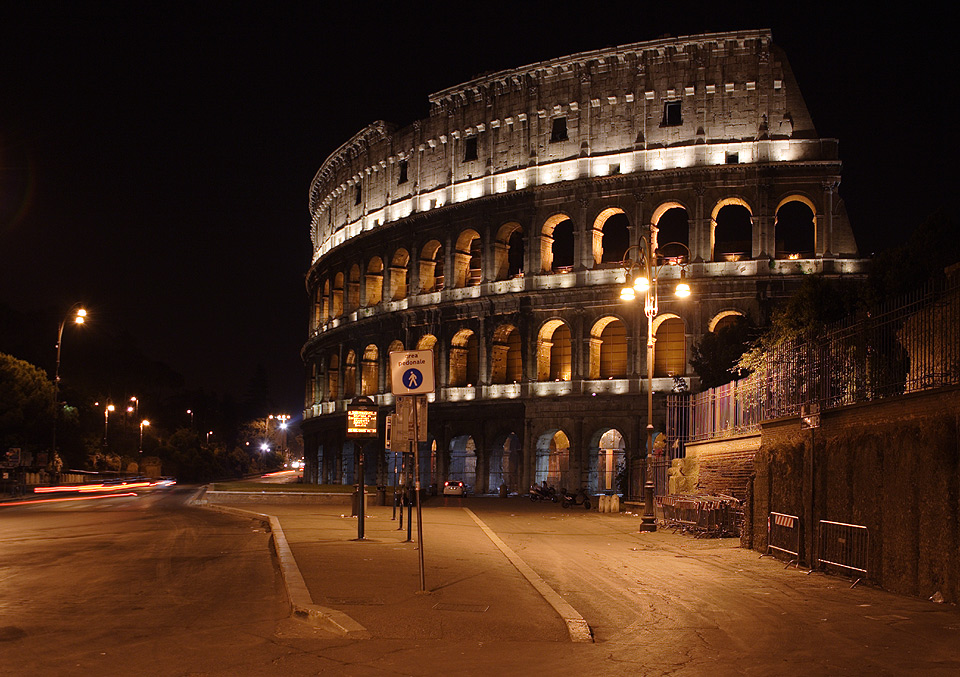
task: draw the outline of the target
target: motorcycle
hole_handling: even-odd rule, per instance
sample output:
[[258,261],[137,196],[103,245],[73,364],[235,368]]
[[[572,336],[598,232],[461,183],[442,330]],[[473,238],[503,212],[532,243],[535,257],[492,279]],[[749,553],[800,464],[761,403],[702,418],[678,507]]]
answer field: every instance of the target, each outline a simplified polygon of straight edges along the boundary
[[553,486],[539,485],[533,485],[530,489],[530,500],[534,502],[539,501],[544,501],[548,500],[555,503],[559,500],[556,491]]
[[589,497],[583,488],[581,486],[576,493],[573,493],[564,489],[561,490],[561,506],[566,509],[573,505],[583,505],[586,510],[591,509],[591,502]]

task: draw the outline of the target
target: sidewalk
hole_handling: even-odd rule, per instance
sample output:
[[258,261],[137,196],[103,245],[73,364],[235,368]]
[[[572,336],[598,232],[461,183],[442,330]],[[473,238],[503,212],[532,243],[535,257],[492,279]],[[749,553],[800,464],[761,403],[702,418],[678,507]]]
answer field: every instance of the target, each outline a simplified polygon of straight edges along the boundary
[[[293,606],[314,604],[325,621],[344,613],[374,639],[469,639],[480,642],[524,639],[565,642],[572,640],[564,619],[483,530],[470,513],[457,505],[424,507],[425,594],[420,592],[416,513],[415,509],[411,543],[406,541],[406,513],[403,531],[397,529],[400,522],[392,520],[392,506],[367,506],[364,541],[357,541],[357,518],[350,517],[348,505],[236,505],[227,507],[276,517],[281,529],[274,532],[279,554],[284,539],[293,557],[293,564],[305,584],[309,600],[299,599],[286,570],[284,574]],[[353,636],[365,636],[357,629]]]

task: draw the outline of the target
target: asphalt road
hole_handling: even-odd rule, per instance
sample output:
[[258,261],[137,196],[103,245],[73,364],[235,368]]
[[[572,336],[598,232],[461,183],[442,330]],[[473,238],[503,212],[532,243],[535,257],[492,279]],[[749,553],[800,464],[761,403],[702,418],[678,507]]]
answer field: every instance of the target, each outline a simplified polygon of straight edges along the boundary
[[[485,628],[445,629],[439,639],[389,636],[347,641],[288,618],[285,593],[269,550],[269,536],[259,522],[183,506],[189,490],[180,489],[86,502],[0,508],[0,675],[438,675],[566,673],[590,675],[956,675],[960,670],[960,615],[956,607],[896,596],[861,586],[851,590],[845,579],[805,574],[738,548],[732,540],[697,540],[664,532],[637,534],[635,518],[534,504],[520,499],[451,499],[431,501],[424,511],[425,526],[438,532],[427,553],[427,575],[436,578],[445,566],[496,572],[496,576],[455,577],[475,603],[513,593],[519,618],[506,637]],[[467,506],[589,622],[596,639],[595,644],[572,644],[522,621],[527,591],[509,593],[509,570],[462,516]],[[445,533],[456,526],[464,536]]]

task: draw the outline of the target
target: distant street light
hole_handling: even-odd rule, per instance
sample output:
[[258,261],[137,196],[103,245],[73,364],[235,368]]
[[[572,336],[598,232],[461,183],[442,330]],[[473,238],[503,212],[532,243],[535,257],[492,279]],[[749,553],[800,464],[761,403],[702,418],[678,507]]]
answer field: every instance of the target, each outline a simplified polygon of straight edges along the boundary
[[[675,295],[680,298],[690,297],[691,289],[686,280],[683,256],[669,258],[661,262],[659,253],[662,247],[654,251],[652,247],[652,237],[642,236],[638,245],[631,245],[626,251],[621,265],[626,269],[626,286],[621,289],[620,296],[621,301],[634,301],[638,292],[644,293],[644,312],[647,318],[647,408],[644,509],[640,527],[641,532],[656,531],[656,520],[654,512],[654,487],[652,462],[653,444],[653,398],[654,348],[653,321],[658,312],[658,277],[666,265],[681,265],[680,279],[675,289]],[[676,245],[684,249],[689,260],[691,250],[685,245],[675,241],[663,247]],[[640,261],[632,261],[629,257],[630,249],[637,249]]]
[[58,422],[60,410],[59,393],[59,384],[60,380],[59,373],[61,358],[61,347],[63,331],[68,320],[72,320],[76,324],[81,325],[84,323],[87,313],[80,303],[75,303],[70,309],[59,325],[56,347],[56,359],[53,400],[54,400],[54,417],[52,435],[51,458],[49,459],[51,466],[56,466],[57,452],[56,442]]
[[187,409],[186,412],[190,417],[190,425],[191,429],[193,428],[194,420],[194,413],[192,409]]
[[139,452],[142,458],[143,448],[143,433],[144,427],[150,425],[150,420],[142,420],[139,425],[140,436],[139,437]]
[[208,431],[206,434],[206,444],[210,445],[209,444],[209,441],[210,437],[213,433],[213,431]]
[[109,404],[104,408],[105,422],[103,445],[105,451],[107,450],[108,444],[108,434],[109,414],[115,410],[115,406],[113,404]]

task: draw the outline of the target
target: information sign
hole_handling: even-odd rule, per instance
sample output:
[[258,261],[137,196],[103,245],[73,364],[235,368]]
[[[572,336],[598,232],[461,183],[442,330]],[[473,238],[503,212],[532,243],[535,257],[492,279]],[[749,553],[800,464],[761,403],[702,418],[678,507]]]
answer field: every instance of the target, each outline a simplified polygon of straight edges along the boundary
[[346,438],[351,439],[377,438],[377,407],[368,397],[354,399],[348,406],[347,413],[347,423]]
[[417,395],[435,392],[435,381],[433,355],[433,350],[418,350],[416,351],[394,351],[389,354],[390,360],[392,393],[399,396],[406,395]]

